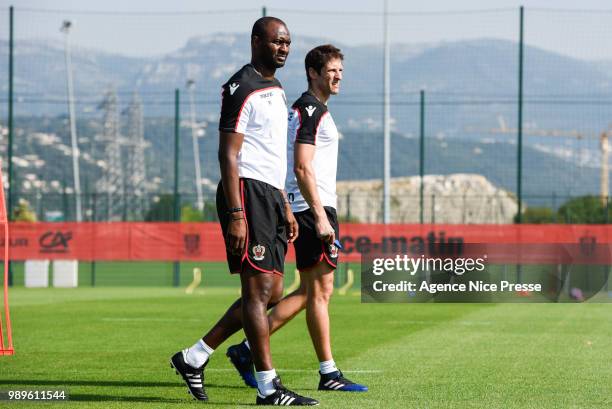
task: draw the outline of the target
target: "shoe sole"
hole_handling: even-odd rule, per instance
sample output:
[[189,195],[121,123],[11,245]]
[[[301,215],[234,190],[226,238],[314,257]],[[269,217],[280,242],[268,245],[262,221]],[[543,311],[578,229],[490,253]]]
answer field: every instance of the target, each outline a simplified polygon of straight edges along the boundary
[[[284,405],[276,405],[272,403],[262,403],[256,402],[255,406],[286,406]],[[317,403],[311,404],[306,404],[298,405],[296,404],[287,406],[319,406],[320,404],[321,403],[317,401]]]
[[176,368],[172,361],[172,359],[170,359],[170,367],[174,370],[176,375],[178,375],[183,382],[184,382],[187,387],[187,393],[194,399],[192,400],[201,401],[208,401],[208,397],[202,399],[198,399],[192,392],[187,382],[179,372]]
[[325,388],[325,389],[320,388],[317,390],[327,392],[342,392],[349,393],[354,392],[359,393],[368,392],[368,389],[358,390],[351,390],[333,389],[329,389]]

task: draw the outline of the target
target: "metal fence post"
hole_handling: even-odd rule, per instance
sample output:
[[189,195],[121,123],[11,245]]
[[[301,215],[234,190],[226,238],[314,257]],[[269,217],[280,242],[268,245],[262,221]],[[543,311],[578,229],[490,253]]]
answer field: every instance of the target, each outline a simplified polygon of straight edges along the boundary
[[517,222],[519,225],[522,221],[522,153],[523,131],[523,87],[524,39],[524,9],[521,5],[519,15],[519,56],[518,79],[518,104],[517,145],[517,191],[518,207]]
[[347,193],[346,200],[347,211],[346,216],[347,222],[350,222],[351,220],[351,193],[350,191]]
[[435,224],[435,205],[436,197],[434,193],[432,193],[431,196],[431,224]]
[[[96,282],[96,261],[94,257],[92,257],[91,266],[91,286],[95,288]],[[97,200],[95,191],[92,195],[93,199],[92,206],[92,221],[95,222],[96,220],[96,204]]]
[[391,222],[391,156],[390,152],[391,148],[391,136],[390,123],[391,119],[390,112],[390,56],[388,17],[388,0],[384,0],[383,23],[383,223],[387,224]]
[[420,137],[419,156],[419,164],[420,186],[419,202],[420,212],[420,224],[424,224],[424,182],[425,140],[425,91],[421,89],[420,94],[420,106],[419,133]]
[[[174,115],[175,119],[174,126],[174,181],[173,204],[174,211],[173,218],[174,222],[176,223],[180,222],[180,206],[178,189],[179,191],[179,158],[180,140],[179,136],[180,132],[180,92],[178,88],[175,91],[175,111]],[[177,259],[173,264],[173,284],[175,287],[179,287],[180,275],[180,265]]]

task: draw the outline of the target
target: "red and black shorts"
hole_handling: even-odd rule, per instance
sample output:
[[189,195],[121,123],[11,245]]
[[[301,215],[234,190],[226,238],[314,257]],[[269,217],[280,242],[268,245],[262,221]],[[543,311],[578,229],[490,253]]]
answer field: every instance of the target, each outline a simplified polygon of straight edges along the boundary
[[232,274],[242,272],[246,270],[280,274],[284,274],[284,263],[287,247],[286,217],[284,199],[280,190],[266,183],[254,179],[240,178],[241,201],[247,224],[247,242],[244,254],[240,255],[234,255],[227,249],[227,231],[232,215],[227,213],[228,209],[221,182],[218,184],[216,199],[217,210],[226,246],[226,253],[229,269]]
[[[339,249],[335,244],[328,245],[318,238],[316,233],[314,216],[310,209],[304,211],[293,213],[298,223],[298,236],[294,243],[296,258],[297,269],[301,271],[305,269],[313,266],[319,262],[325,260],[331,267],[335,269],[337,265],[339,257]],[[339,226],[335,209],[331,207],[324,207],[326,213],[330,224],[335,232],[335,237],[339,239]]]

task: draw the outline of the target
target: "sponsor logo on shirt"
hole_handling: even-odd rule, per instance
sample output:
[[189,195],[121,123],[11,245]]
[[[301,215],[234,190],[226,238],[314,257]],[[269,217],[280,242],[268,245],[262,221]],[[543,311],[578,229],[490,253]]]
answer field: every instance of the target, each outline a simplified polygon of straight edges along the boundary
[[316,109],[317,108],[311,105],[310,105],[307,107],[305,107],[305,109],[307,112],[309,117],[312,117],[313,114]]

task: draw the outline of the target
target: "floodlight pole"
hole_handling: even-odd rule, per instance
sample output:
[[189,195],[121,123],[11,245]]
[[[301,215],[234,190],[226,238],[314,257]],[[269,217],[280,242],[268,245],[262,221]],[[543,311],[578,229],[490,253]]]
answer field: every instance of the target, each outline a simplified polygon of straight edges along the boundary
[[71,60],[70,37],[70,29],[72,26],[72,21],[65,20],[60,29],[65,35],[65,59],[66,67],[69,116],[72,154],[73,174],[76,214],[76,221],[81,223],[82,219],[81,192],[80,185],[79,160],[79,153],[77,141],[76,121],[75,114],[74,91]]
[[[13,123],[13,94],[14,44],[14,10],[13,6],[10,6],[9,11],[9,53],[8,104],[8,165],[8,207],[6,210],[7,221],[12,221],[13,194],[14,190],[13,177],[13,166],[12,162],[13,154],[13,140],[14,136]],[[13,273],[12,264],[9,259],[8,264],[8,286],[13,287]]]
[[390,141],[390,54],[388,20],[388,0],[384,0],[383,22],[384,38],[383,46],[384,50],[383,71],[383,162],[383,223],[387,224],[390,223],[390,179],[391,175]]
[[[8,101],[8,181],[8,199],[7,220],[12,220],[13,196],[14,189],[13,180],[13,166],[12,162],[13,156],[13,140],[14,136],[13,127],[13,75],[14,61],[13,57],[14,47],[14,10],[13,6],[10,6],[9,11],[9,68]],[[8,277],[12,278],[12,274]]]
[[200,158],[200,153],[196,122],[195,101],[195,81],[191,79],[187,81],[187,88],[189,92],[190,104],[191,124],[194,160],[195,179],[197,199],[196,206],[199,211],[203,211],[204,206],[203,199],[203,193],[201,184],[202,180]]

